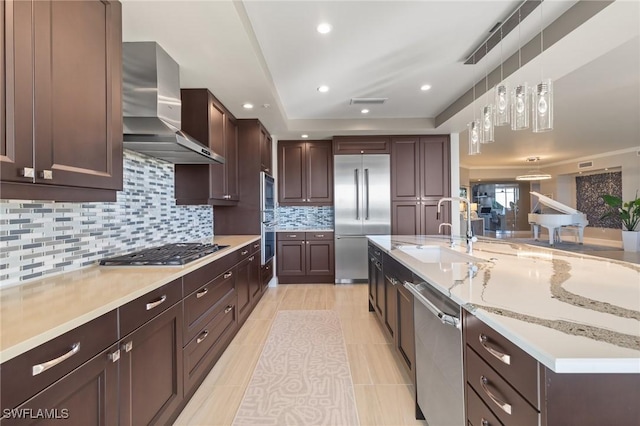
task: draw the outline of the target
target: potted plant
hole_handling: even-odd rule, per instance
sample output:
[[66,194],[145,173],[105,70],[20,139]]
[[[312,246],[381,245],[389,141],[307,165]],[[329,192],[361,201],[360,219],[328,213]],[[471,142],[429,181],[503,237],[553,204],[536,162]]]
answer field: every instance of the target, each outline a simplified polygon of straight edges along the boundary
[[602,196],[605,203],[613,209],[602,216],[602,218],[613,216],[619,218],[622,222],[623,228],[622,233],[623,245],[624,251],[640,251],[640,231],[635,229],[640,222],[640,199],[636,193],[635,199],[625,203],[620,197],[607,194]]

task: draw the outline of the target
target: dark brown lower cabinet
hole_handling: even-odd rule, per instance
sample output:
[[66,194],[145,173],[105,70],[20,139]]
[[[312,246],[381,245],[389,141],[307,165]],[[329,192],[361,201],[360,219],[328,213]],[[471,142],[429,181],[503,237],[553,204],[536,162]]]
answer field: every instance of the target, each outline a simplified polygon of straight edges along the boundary
[[264,264],[261,268],[261,272],[262,290],[263,293],[267,290],[269,282],[270,282],[274,275],[273,264],[273,258]]
[[34,425],[55,424],[93,426],[107,426],[117,424],[118,420],[118,359],[114,360],[109,356],[117,351],[118,345],[114,346],[102,352],[15,409],[9,411],[10,415],[4,409],[2,414],[8,418],[2,419],[2,425]]
[[395,340],[396,347],[412,378],[415,374],[415,349],[414,316],[413,312],[414,306],[414,296],[402,285],[397,285],[397,326]]
[[293,231],[277,233],[277,269],[278,280],[280,284],[297,283],[333,283],[335,279],[334,252],[334,232],[300,232]]
[[251,263],[249,270],[249,287],[252,304],[255,305],[259,299],[261,295],[262,290],[262,286],[261,259],[261,252],[257,250],[249,259]]
[[397,286],[399,282],[390,277],[386,273],[383,275],[384,289],[384,324],[391,337],[395,338],[398,319],[398,311],[397,307],[398,299],[398,294]]
[[177,410],[183,400],[183,350],[182,346],[183,318],[183,310],[182,303],[178,303],[121,340],[120,363],[120,425],[131,426],[154,424],[168,424],[178,415]]
[[236,267],[233,272],[235,276],[236,284],[236,290],[238,295],[237,304],[239,317],[241,322],[247,317],[247,313],[251,308],[251,300],[250,275],[251,261],[249,257],[239,263]]

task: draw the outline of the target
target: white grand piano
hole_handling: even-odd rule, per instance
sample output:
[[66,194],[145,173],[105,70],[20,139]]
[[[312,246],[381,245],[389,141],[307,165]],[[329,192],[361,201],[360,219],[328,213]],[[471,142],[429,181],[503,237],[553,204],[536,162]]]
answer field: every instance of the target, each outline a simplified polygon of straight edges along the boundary
[[562,214],[528,213],[528,222],[533,225],[534,239],[538,240],[540,226],[546,227],[549,232],[549,244],[553,246],[557,236],[559,242],[559,228],[564,227],[574,227],[578,233],[578,242],[582,245],[584,227],[588,225],[588,221],[585,214],[539,193],[532,191],[529,193],[538,197],[538,202],[532,210],[535,211],[539,202]]

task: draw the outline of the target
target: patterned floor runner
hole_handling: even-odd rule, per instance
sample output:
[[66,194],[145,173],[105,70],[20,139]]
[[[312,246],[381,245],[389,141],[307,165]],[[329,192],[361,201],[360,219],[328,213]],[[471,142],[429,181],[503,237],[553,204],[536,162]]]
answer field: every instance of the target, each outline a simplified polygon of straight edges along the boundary
[[339,318],[334,311],[318,310],[314,311],[280,311],[276,317],[248,387],[238,410],[233,426],[253,425],[272,426],[304,425],[349,426],[359,425],[350,369]]

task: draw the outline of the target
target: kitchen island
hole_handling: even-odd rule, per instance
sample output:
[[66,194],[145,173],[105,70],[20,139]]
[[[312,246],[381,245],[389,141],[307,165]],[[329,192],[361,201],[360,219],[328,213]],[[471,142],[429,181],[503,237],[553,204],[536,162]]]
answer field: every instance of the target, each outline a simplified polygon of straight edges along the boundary
[[[437,423],[440,407],[464,395],[464,411],[469,424],[541,425],[594,424],[639,424],[640,412],[636,402],[640,399],[640,265],[578,254],[484,238],[473,244],[473,253],[467,253],[463,242],[452,247],[449,238],[422,236],[369,236],[370,244],[384,252],[384,277],[394,285],[401,284],[413,293],[415,322],[417,414]],[[455,383],[455,397],[440,397],[443,391],[431,393],[428,385],[441,375],[437,371],[448,374],[449,384]],[[460,316],[450,309],[449,314],[422,296],[432,293],[459,306]],[[459,364],[463,357],[464,373],[442,368]],[[461,330],[462,335],[449,334],[452,340],[446,338],[440,329]],[[461,405],[454,404],[449,412],[461,413]],[[399,263],[406,272],[399,272],[394,262]],[[435,321],[425,322],[431,311]],[[388,296],[378,303],[387,304]]]

